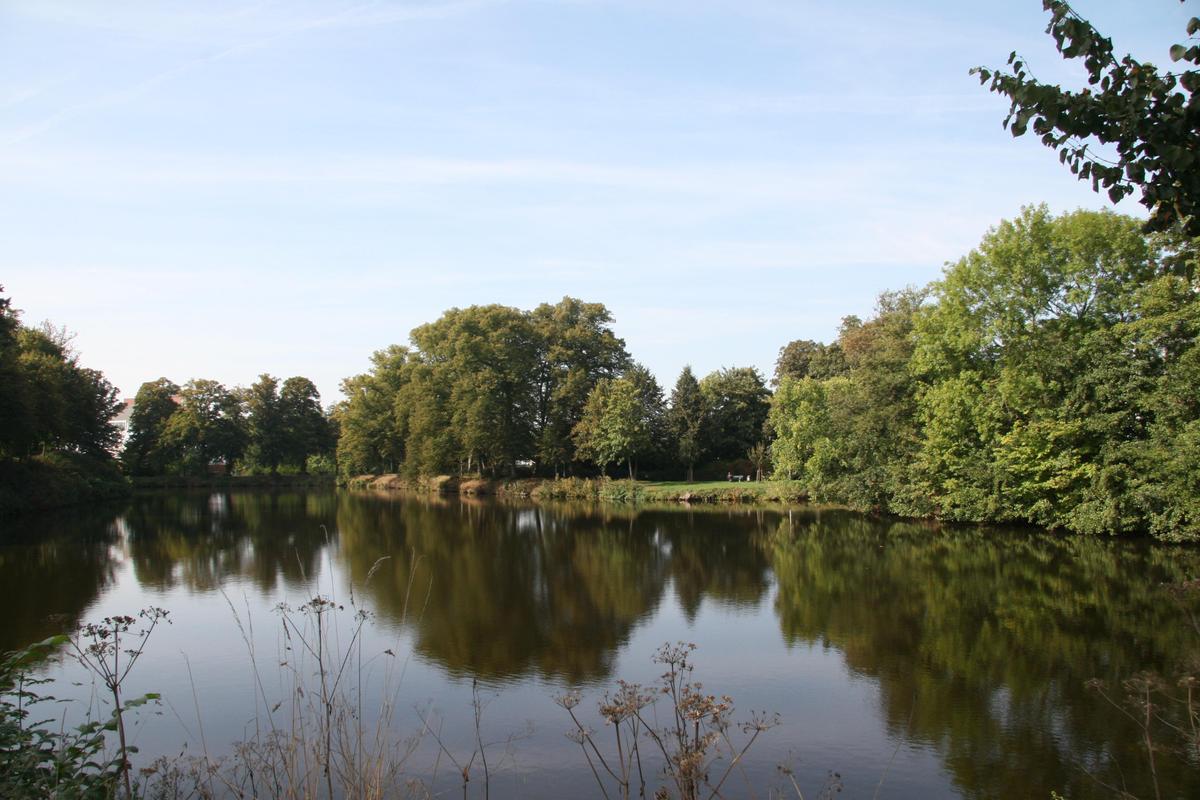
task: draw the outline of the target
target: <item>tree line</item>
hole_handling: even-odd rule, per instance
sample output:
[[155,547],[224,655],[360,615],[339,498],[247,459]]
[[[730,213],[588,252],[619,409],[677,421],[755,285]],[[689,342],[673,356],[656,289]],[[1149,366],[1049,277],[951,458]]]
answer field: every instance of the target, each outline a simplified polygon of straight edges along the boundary
[[374,354],[371,371],[343,382],[346,398],[334,412],[341,432],[336,455],[342,474],[401,471],[410,474],[603,474],[693,477],[698,464],[721,476],[729,469],[799,481],[812,499],[877,512],[975,522],[1021,522],[1091,533],[1148,530],[1163,538],[1200,538],[1200,355],[1196,240],[1177,230],[1146,234],[1138,220],[1106,211],[1078,211],[1056,217],[1040,205],[990,230],[975,250],[946,268],[942,279],[928,286],[884,293],[872,318],[845,317],[834,342],[795,341],[781,348],[771,391],[755,368],[722,369],[699,380],[685,367],[668,397],[615,335],[607,308],[571,298],[526,311],[495,305],[452,310],[412,332],[411,347],[395,346]]
[[1166,539],[1200,539],[1200,287],[1197,282],[1197,241],[1174,230],[1147,235],[1138,220],[1109,212],[1081,211],[1054,217],[1043,207],[1030,207],[988,232],[977,249],[946,268],[943,278],[926,288],[885,294],[872,320],[845,319],[836,343],[785,347],[768,423],[776,475],[801,480],[812,499],[904,515],[976,522],[1021,522],[1088,533],[1146,530]]
[[771,393],[755,368],[733,368],[716,371],[699,382],[686,367],[668,401],[656,378],[629,355],[624,342],[612,332],[612,315],[604,305],[566,297],[556,304],[545,303],[530,311],[496,305],[449,309],[436,321],[413,329],[409,346],[394,345],[373,355],[371,370],[343,381],[344,400],[333,413],[340,432],[336,459],[342,475],[399,471],[413,476],[447,473],[497,476],[595,474],[620,465],[632,478],[642,469],[671,469],[681,462],[689,471],[702,460],[744,459],[747,449],[762,438]]
[[10,298],[0,296],[0,462],[17,463],[45,457],[80,456],[95,462],[112,462],[117,455],[127,475],[202,474],[217,462],[242,472],[306,471],[312,466],[332,473],[336,430],[321,406],[319,393],[310,379],[298,376],[282,381],[264,373],[251,387],[230,389],[215,380],[197,379],[180,386],[165,378],[143,384],[135,397],[125,440],[114,420],[124,407],[118,391],[99,370],[82,366],[66,329],[47,324],[24,326]]
[[[782,347],[770,385],[752,366],[721,369],[699,379],[685,366],[668,395],[614,333],[608,308],[569,297],[528,311],[497,305],[456,308],[412,331],[408,346],[394,345],[372,355],[370,370],[342,381],[345,398],[326,415],[311,380],[263,375],[249,388],[229,389],[213,380],[149,381],[138,391],[121,460],[128,474],[193,473],[220,462],[244,472],[336,470],[344,477],[367,473],[564,476],[605,474],[665,478],[724,477],[728,471],[798,481],[811,499],[877,512],[975,522],[1020,522],[1090,533],[1144,530],[1166,539],[1200,539],[1200,310],[1196,240],[1177,229],[1146,233],[1138,220],[1105,211],[1079,211],[1055,217],[1042,205],[990,229],[978,246],[927,287],[883,293],[871,318],[845,317],[834,342],[794,341]],[[100,372],[81,366],[62,330],[24,327],[7,299],[0,298],[0,457],[15,460],[55,450],[104,456],[115,448],[117,393]]]
[[124,467],[130,475],[204,474],[216,463],[244,474],[317,471],[331,472],[336,430],[321,406],[319,392],[310,379],[296,375],[281,382],[265,372],[250,387],[230,389],[212,379],[194,379],[180,386],[165,378],[142,384],[135,398],[129,422],[129,435],[120,456]]

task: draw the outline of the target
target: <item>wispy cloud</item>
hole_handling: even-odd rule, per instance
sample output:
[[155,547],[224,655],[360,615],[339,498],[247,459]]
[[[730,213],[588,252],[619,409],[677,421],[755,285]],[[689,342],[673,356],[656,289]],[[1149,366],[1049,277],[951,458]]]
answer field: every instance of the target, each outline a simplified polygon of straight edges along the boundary
[[[384,25],[411,21],[448,19],[485,7],[503,4],[509,0],[432,0],[428,2],[384,3],[378,0],[346,6],[338,11],[298,20],[290,19],[286,14],[275,19],[275,26],[269,27],[256,36],[183,61],[126,86],[99,93],[85,100],[67,105],[40,119],[0,135],[0,145],[12,146],[32,139],[70,120],[106,109],[133,102],[181,76],[210,64],[265,48],[288,38],[325,29]],[[55,3],[46,6],[52,18],[100,28],[130,29],[131,17],[112,19],[100,14],[80,14],[78,8],[68,9]],[[245,7],[236,13],[218,16],[221,30],[227,30],[230,23],[240,17],[251,17],[266,4]],[[153,35],[156,29],[132,26],[139,33]],[[177,20],[173,20],[172,31],[177,27]]]

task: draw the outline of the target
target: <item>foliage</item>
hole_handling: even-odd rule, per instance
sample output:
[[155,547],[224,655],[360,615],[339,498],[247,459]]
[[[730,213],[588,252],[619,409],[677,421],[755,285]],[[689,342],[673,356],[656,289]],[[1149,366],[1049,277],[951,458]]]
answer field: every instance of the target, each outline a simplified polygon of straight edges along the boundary
[[700,381],[700,389],[709,414],[708,451],[710,457],[717,459],[741,459],[749,447],[762,438],[769,407],[770,393],[757,369],[752,367],[722,369],[708,375]]
[[320,395],[314,383],[308,377],[294,376],[285,380],[280,391],[279,401],[284,434],[282,452],[284,463],[295,467],[302,473],[307,472],[309,459],[332,452],[336,439],[333,427],[320,405]]
[[345,477],[366,472],[404,472],[410,476],[445,474],[514,474],[519,461],[533,461],[557,475],[569,471],[576,457],[572,433],[581,419],[587,397],[600,380],[616,378],[632,367],[622,341],[610,331],[611,316],[603,305],[585,303],[569,297],[554,305],[543,304],[531,312],[498,305],[451,309],[434,322],[411,331],[412,349],[396,346],[375,354],[371,371],[342,382],[347,399],[333,413],[340,430],[338,445],[339,472]]
[[312,381],[305,377],[295,376],[284,381],[281,389],[277,378],[263,373],[258,381],[242,393],[247,417],[247,445],[245,453],[246,467],[264,469],[275,475],[282,464],[301,473],[307,472],[309,459],[331,452],[334,446],[331,424],[321,410],[319,393]]
[[810,340],[794,340],[780,349],[771,383],[777,388],[785,378],[801,379],[807,377],[822,380],[844,374],[848,369],[841,346],[837,341],[828,345]]
[[335,407],[333,417],[339,428],[336,454],[339,471],[344,476],[373,472],[394,472],[403,458],[404,433],[399,423],[396,407],[398,395],[408,380],[409,349],[399,346],[392,346],[371,355],[372,371],[343,380],[340,388],[346,399]]
[[[951,267],[935,289],[936,302],[918,322],[914,373],[921,377],[920,412],[924,436],[913,463],[913,509],[965,520],[1012,519],[1087,532],[1102,533],[1151,528],[1135,464],[1160,447],[1151,442],[1151,426],[1162,431],[1160,438],[1173,438],[1195,412],[1182,405],[1183,419],[1168,428],[1154,424],[1157,390],[1189,392],[1188,383],[1196,377],[1171,368],[1196,343],[1187,321],[1195,306],[1194,291],[1172,276],[1160,276],[1154,251],[1134,220],[1106,212],[1079,212],[1054,219],[1044,208],[1027,208],[1019,218],[990,232],[978,249]],[[1142,338],[1162,326],[1159,309],[1175,319],[1173,342]]]
[[204,473],[211,464],[223,463],[230,466],[244,453],[248,438],[244,408],[238,393],[230,390],[217,381],[208,379],[194,379],[185,384],[179,393],[179,406],[168,419],[162,434],[162,444],[177,454],[179,471],[191,473]]
[[836,349],[843,354],[846,372],[824,379],[784,376],[773,399],[767,425],[775,437],[771,450],[776,477],[796,477],[814,500],[847,504],[860,510],[891,510],[894,496],[905,483],[904,470],[911,458],[915,422],[914,383],[909,374],[914,319],[925,298],[923,291],[907,290],[882,294],[873,318],[864,323],[855,316],[844,319]]
[[704,396],[690,366],[684,366],[672,392],[667,417],[667,425],[670,439],[675,442],[677,460],[686,467],[688,482],[694,481],[694,465],[704,456],[708,421],[708,410]]
[[0,297],[0,420],[0,459],[25,458],[36,453],[46,454],[52,451],[83,453],[99,459],[109,458],[117,440],[117,432],[111,421],[121,406],[115,389],[99,371],[82,366],[70,343],[71,335],[48,324],[35,328],[23,326],[9,298]]
[[34,456],[19,460],[0,460],[0,517],[12,514],[123,499],[130,493],[130,485],[113,459],[68,452],[53,452],[43,456]]
[[[135,698],[123,698],[121,688],[144,651],[155,627],[167,618],[167,611],[149,607],[136,616],[109,617],[100,622],[80,626],[72,635],[58,635],[0,658],[0,748],[5,754],[4,770],[0,770],[0,796],[16,798],[50,797],[107,800],[121,795],[131,800],[138,795],[129,757],[138,751],[127,741],[126,718],[130,711],[160,698],[154,693]],[[56,719],[37,719],[41,705],[56,699],[39,693],[39,687],[51,683],[34,672],[53,653],[65,650],[101,681],[113,700],[113,709],[105,721],[89,717],[79,726],[67,729]],[[110,755],[107,735],[116,735],[117,745]]]
[[258,380],[244,391],[243,398],[247,415],[247,446],[245,454],[246,460],[275,474],[284,456],[285,425],[278,390],[278,379],[264,372]]
[[1195,241],[1178,233],[1145,235],[1136,220],[1107,212],[1080,211],[1054,218],[1045,207],[1031,207],[987,233],[979,247],[952,265],[929,290],[885,294],[872,320],[846,319],[837,343],[849,368],[845,375],[826,379],[783,377],[774,397],[769,422],[776,475],[797,477],[813,499],[911,515],[975,522],[1018,521],[1088,533],[1148,531],[1163,539],[1200,539],[1199,475],[1195,469],[1200,415],[1200,299],[1195,281]]
[[163,438],[167,423],[177,406],[176,398],[180,391],[180,387],[164,377],[153,381],[143,383],[136,394],[129,422],[129,433],[122,455],[122,461],[127,473],[134,475],[152,475],[165,474],[178,457],[167,445]]
[[611,331],[612,315],[603,304],[585,302],[565,296],[558,304],[540,304],[530,315],[543,351],[538,360],[535,375],[536,420],[536,460],[552,468],[556,476],[574,460],[575,451],[572,432],[581,419],[588,396],[601,379],[618,377],[628,366],[630,360],[623,341]]
[[58,729],[53,720],[40,718],[43,704],[54,701],[54,697],[42,695],[38,689],[48,681],[33,674],[39,664],[67,643],[67,636],[56,636],[0,658],[0,749],[4,754],[4,768],[0,770],[0,795],[13,798],[51,797],[105,800],[116,796],[121,781],[123,758],[105,759],[106,733],[115,730],[115,719],[104,723],[90,722],[73,729]]
[[[1004,123],[1014,136],[1022,136],[1030,126],[1046,146],[1052,148],[1079,179],[1091,181],[1094,190],[1105,189],[1113,203],[1140,189],[1142,204],[1152,213],[1146,229],[1159,232],[1182,225],[1192,237],[1200,234],[1200,156],[1200,69],[1200,45],[1173,45],[1169,52],[1171,60],[1189,67],[1177,72],[1160,72],[1154,65],[1125,56],[1117,60],[1111,40],[1102,36],[1088,21],[1079,17],[1065,0],[1043,0],[1044,8],[1052,17],[1046,30],[1065,59],[1082,59],[1089,86],[1076,92],[1036,80],[1024,60],[1014,51],[1008,59],[1008,71],[975,67],[972,71],[989,90],[1009,97],[1012,105]],[[1187,23],[1187,35],[1195,42],[1200,20],[1194,17]],[[1115,161],[1095,151],[1096,144],[1116,150]]]
[[653,448],[654,419],[660,415],[660,409],[655,409],[634,379],[625,377],[617,379],[602,379],[589,394],[582,418],[573,431],[573,435],[579,455],[593,461],[605,469],[612,463],[627,462],[630,480],[636,477],[636,460]]

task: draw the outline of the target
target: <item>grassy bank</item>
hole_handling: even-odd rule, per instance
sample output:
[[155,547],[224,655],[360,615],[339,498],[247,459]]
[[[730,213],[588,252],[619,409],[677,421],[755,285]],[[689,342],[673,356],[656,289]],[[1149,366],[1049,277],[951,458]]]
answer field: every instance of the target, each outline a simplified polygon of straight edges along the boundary
[[349,488],[380,490],[394,490],[524,498],[536,500],[566,500],[577,499],[614,502],[683,503],[745,503],[800,502],[806,498],[798,482],[790,481],[738,482],[719,481],[697,482],[663,482],[573,478],[557,479],[542,479],[538,478],[502,480],[462,479],[448,476],[408,479],[397,475],[367,476],[356,477],[346,482]]
[[131,484],[121,473],[115,462],[97,459],[77,454],[56,453],[17,461],[0,461],[0,516],[4,516],[120,499],[130,494]]

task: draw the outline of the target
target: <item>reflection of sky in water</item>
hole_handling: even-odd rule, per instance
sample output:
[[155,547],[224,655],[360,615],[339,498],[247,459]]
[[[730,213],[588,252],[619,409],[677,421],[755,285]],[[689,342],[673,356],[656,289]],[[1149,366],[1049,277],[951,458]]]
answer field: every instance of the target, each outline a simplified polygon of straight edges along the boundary
[[[584,687],[586,712],[617,677],[651,684],[662,669],[649,658],[664,641],[696,642],[697,677],[709,691],[732,694],[740,711],[777,710],[783,722],[752,749],[746,768],[758,788],[779,784],[776,764],[791,764],[806,795],[816,795],[830,769],[842,773],[846,796],[869,796],[886,767],[886,797],[1003,796],[1019,785],[1034,794],[1069,786],[1090,795],[1064,753],[1121,734],[1078,686],[1105,662],[1133,671],[1134,656],[1162,660],[1183,640],[1171,637],[1169,609],[1156,604],[1152,586],[1194,566],[1196,553],[1125,544],[875,524],[850,515],[728,511],[640,513],[381,500],[350,495],[283,497],[214,494],[138,500],[103,546],[109,576],[80,615],[88,621],[153,605],[169,608],[173,624],[159,629],[126,689],[127,697],[157,690],[166,700],[154,713],[141,713],[134,738],[144,757],[203,752],[202,738],[215,755],[264,724],[264,707],[286,697],[291,687],[280,662],[299,663],[285,648],[279,603],[298,608],[317,591],[348,607],[336,615],[334,634],[345,647],[353,631],[352,603],[373,613],[362,635],[364,714],[372,725],[385,691],[395,698],[393,729],[405,736],[420,729],[422,714],[440,724],[446,746],[463,759],[472,751],[471,678],[478,676],[484,701],[484,739],[500,743],[489,751],[496,797],[558,797],[574,794],[592,781],[577,747],[564,737],[570,721],[551,699],[570,684]],[[42,545],[39,558],[17,558],[30,544],[0,545],[0,568],[37,563],[51,570],[70,539]],[[77,667],[65,662],[54,694],[87,699],[91,688]],[[427,739],[411,766],[424,775],[438,754]],[[1046,597],[1048,586],[1080,593],[1061,605]],[[434,789],[451,791],[458,783],[443,765]],[[1044,636],[1025,653],[1013,646],[1032,631]],[[258,690],[246,639],[252,643],[263,686]]]

